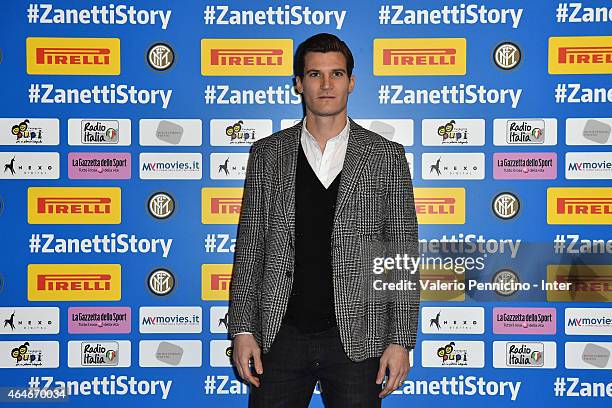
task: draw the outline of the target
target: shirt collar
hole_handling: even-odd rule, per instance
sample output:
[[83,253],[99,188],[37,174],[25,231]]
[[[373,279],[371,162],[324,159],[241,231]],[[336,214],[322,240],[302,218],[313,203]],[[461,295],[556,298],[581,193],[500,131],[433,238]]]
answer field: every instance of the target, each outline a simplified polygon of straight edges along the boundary
[[[349,133],[349,126],[350,122],[347,116],[346,124],[345,127],[341,130],[339,134],[328,140],[328,144],[330,142],[333,144],[345,141],[348,137]],[[304,117],[302,125],[302,135],[306,135],[310,142],[318,143],[312,134],[307,130],[306,125],[306,117]]]

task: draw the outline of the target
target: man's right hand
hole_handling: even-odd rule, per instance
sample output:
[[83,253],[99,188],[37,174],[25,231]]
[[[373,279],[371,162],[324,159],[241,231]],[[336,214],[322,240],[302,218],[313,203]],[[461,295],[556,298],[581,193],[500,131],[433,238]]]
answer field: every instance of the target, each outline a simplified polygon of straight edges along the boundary
[[259,375],[263,374],[263,366],[261,360],[261,350],[253,335],[244,333],[236,335],[233,340],[233,349],[232,358],[240,376],[242,378],[257,387],[260,387],[260,381],[252,372],[249,364],[251,359],[253,359],[255,371]]

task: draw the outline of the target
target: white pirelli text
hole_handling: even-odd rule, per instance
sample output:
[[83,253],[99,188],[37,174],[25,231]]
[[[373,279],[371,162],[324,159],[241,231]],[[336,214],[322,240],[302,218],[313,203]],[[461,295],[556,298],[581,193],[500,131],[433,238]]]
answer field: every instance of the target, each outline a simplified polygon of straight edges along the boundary
[[28,382],[28,387],[35,389],[64,389],[67,396],[88,396],[111,395],[125,396],[126,395],[151,395],[160,396],[163,401],[168,398],[173,380],[159,380],[139,379],[133,376],[119,375],[121,376],[110,375],[101,377],[96,376],[89,380],[56,380],[55,377],[47,376],[32,376]]
[[99,253],[103,254],[130,253],[134,254],[161,253],[163,258],[167,258],[171,249],[173,239],[157,238],[140,238],[133,234],[129,235],[125,233],[115,233],[100,235],[96,234],[91,238],[69,238],[59,237],[54,234],[48,233],[35,233],[31,235],[28,245],[30,253],[52,253],[56,254],[73,253]]
[[384,85],[380,86],[378,93],[378,100],[381,105],[409,105],[430,104],[434,105],[443,104],[505,104],[509,103],[513,109],[517,108],[522,93],[522,89],[502,88],[503,89],[487,88],[482,85],[471,84],[445,85],[438,89],[412,89],[400,84]]
[[74,8],[70,9],[66,8],[54,7],[54,5],[45,3],[30,3],[26,11],[28,23],[33,24],[80,24],[87,25],[91,24],[98,25],[160,25],[163,30],[167,28],[172,14],[172,10],[150,9],[138,9],[131,5],[128,6],[124,4],[94,5],[89,8]]
[[63,88],[57,87],[53,84],[45,84],[31,83],[28,89],[28,99],[31,104],[121,104],[148,105],[161,105],[163,109],[167,109],[172,95],[173,90],[169,89],[139,89],[132,85],[123,84],[95,85],[91,88]]
[[342,28],[347,12],[346,10],[325,10],[313,9],[309,6],[293,5],[286,4],[259,10],[234,10],[226,5],[207,5],[204,10],[204,23],[208,25],[229,25],[233,26],[242,25],[257,25],[261,26],[268,25],[311,25],[316,26],[327,25],[332,26],[339,31]]

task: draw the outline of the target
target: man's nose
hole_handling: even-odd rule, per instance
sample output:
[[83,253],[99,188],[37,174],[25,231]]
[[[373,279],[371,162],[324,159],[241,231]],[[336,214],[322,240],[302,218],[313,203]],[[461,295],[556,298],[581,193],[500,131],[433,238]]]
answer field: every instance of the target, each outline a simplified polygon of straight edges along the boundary
[[322,79],[321,88],[324,89],[328,89],[332,87],[332,84],[331,77],[326,75],[323,75]]

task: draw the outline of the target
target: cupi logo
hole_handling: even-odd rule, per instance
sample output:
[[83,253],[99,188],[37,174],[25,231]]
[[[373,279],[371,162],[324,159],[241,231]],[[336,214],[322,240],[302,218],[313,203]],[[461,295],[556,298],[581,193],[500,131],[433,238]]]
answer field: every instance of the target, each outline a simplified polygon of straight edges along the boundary
[[16,138],[16,143],[36,143],[34,144],[42,143],[42,137],[43,135],[42,128],[30,126],[30,120],[26,119],[18,124],[12,126],[11,132]]

